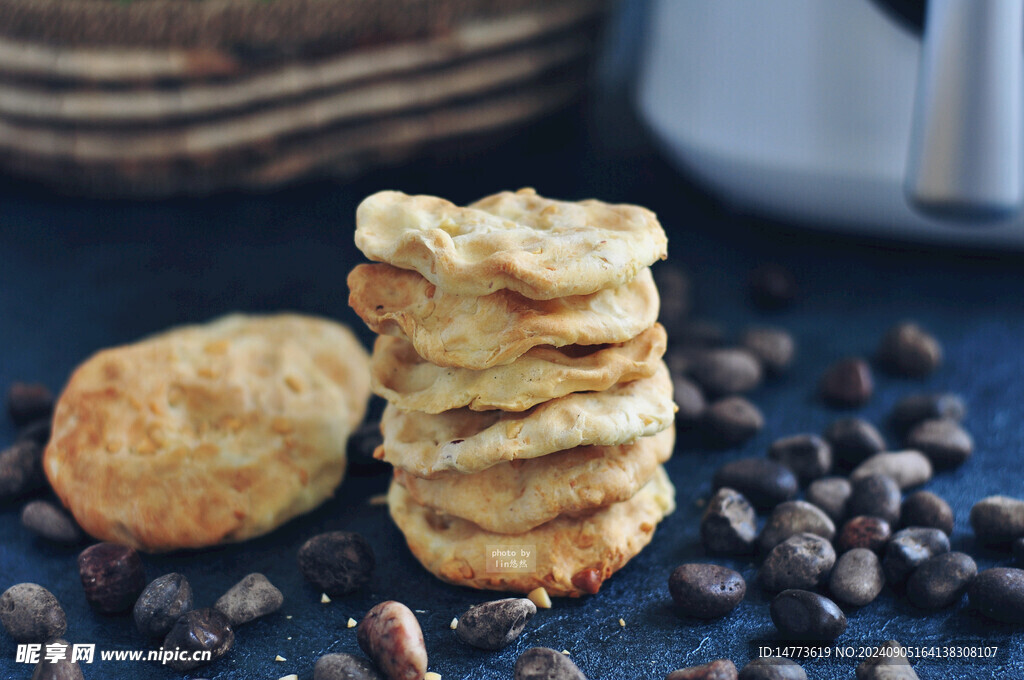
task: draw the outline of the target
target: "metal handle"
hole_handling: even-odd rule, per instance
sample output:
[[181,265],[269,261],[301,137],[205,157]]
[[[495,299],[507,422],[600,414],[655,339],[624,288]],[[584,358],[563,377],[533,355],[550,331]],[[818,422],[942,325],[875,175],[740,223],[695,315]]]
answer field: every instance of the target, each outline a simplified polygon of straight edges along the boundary
[[1016,212],[1024,197],[1021,166],[1022,74],[1024,31],[1024,2],[1020,0],[930,0],[927,10],[910,149],[904,189],[910,202],[922,211],[942,217],[975,221],[1000,219]]

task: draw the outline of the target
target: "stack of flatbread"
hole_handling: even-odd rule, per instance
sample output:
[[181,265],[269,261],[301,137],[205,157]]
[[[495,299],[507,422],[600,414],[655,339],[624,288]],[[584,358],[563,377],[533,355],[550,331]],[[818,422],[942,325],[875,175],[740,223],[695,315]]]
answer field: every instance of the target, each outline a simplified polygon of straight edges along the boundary
[[674,446],[672,382],[663,360],[667,334],[657,320],[660,299],[648,265],[666,256],[667,239],[654,214],[644,208],[596,201],[565,202],[543,198],[531,189],[495,194],[462,208],[440,198],[383,191],[366,198],[357,211],[356,245],[375,263],[359,265],[349,274],[350,305],[378,336],[371,359],[372,390],[389,401],[382,418],[383,445],[374,454],[395,467],[388,498],[390,512],[419,562],[444,581],[478,588],[526,592],[542,586],[552,595],[596,593],[603,582],[649,543],[658,522],[674,509],[674,490],[662,467]]

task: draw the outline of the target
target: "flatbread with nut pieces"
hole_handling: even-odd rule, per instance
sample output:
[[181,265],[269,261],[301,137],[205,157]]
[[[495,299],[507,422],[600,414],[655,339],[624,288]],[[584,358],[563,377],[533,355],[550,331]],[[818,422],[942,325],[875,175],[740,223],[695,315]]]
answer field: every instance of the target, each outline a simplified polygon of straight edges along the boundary
[[672,400],[673,385],[667,367],[661,363],[652,377],[616,385],[605,391],[575,393],[540,404],[524,412],[453,410],[438,414],[404,411],[390,404],[385,408],[381,423],[383,442],[374,456],[417,476],[431,478],[448,471],[475,473],[502,462],[534,458],[579,446],[592,445],[611,446],[632,442],[639,438],[653,435],[673,425],[676,407]]
[[[405,537],[411,552],[426,569],[442,580],[452,584],[482,589],[526,593],[543,586],[551,596],[577,596],[596,593],[604,582],[649,543],[657,524],[675,509],[674,489],[663,468],[659,467],[652,479],[630,499],[604,507],[585,517],[559,517],[522,534],[512,535],[489,532],[467,520],[449,516],[417,503],[399,483],[392,482],[388,496],[390,514]],[[527,550],[531,553],[522,571],[512,571],[493,561],[494,549]]]
[[395,480],[404,487],[414,501],[443,513],[471,521],[487,531],[504,534],[521,534],[560,516],[579,516],[614,503],[628,500],[653,477],[658,467],[671,457],[675,439],[674,428],[618,446],[584,446],[532,459],[501,463],[474,474],[448,473],[426,481],[397,468],[393,471]]
[[666,349],[667,338],[663,326],[657,324],[626,342],[603,345],[572,345],[559,348],[547,346],[534,347],[511,363],[480,370],[436,366],[419,356],[408,340],[389,336],[378,336],[371,358],[371,385],[374,392],[399,408],[434,414],[465,407],[475,411],[495,410],[522,411],[543,402],[577,392],[605,390],[618,383],[649,377],[655,372]]
[[667,238],[654,213],[637,205],[611,204],[591,199],[573,202],[542,198],[533,189],[525,188],[515,192],[499,192],[462,208],[442,198],[422,195],[412,196],[396,191],[380,191],[363,200],[356,212],[355,244],[369,259],[416,271],[445,292],[477,298],[505,288],[532,299],[543,300],[590,294],[602,289],[623,286],[652,263],[667,256]]
[[533,348],[543,346],[589,345],[626,342],[656,323],[659,309],[658,293],[649,269],[645,269],[632,281],[618,288],[601,290],[595,294],[540,301],[529,299],[506,289],[481,297],[464,297],[445,292],[415,272],[381,264],[365,265],[355,267],[348,277],[350,305],[375,333],[408,338],[420,356],[435,365],[479,370],[511,363]]
[[267,532],[320,504],[333,493],[344,473],[346,440],[364,416],[369,393],[368,356],[354,335],[344,326],[324,319],[286,314],[260,317],[230,315],[204,325],[179,327],[136,343],[99,352],[76,369],[56,406],[51,439],[44,456],[44,469],[56,493],[83,528],[94,537],[154,552],[201,547],[247,539]]

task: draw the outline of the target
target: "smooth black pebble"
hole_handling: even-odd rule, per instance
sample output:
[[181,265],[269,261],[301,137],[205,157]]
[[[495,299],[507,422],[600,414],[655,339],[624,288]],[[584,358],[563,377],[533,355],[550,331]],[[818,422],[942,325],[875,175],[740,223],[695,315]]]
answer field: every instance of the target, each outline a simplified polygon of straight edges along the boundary
[[792,471],[784,465],[764,458],[757,457],[740,459],[721,466],[714,474],[712,484],[715,490],[726,487],[739,491],[757,509],[764,510],[769,509],[782,502],[792,499],[798,493],[798,482]]
[[668,583],[670,594],[679,612],[687,616],[705,619],[719,618],[733,610],[743,599],[746,593],[746,583],[742,576],[734,570],[714,564],[691,563],[681,565],[674,570],[670,576]]
[[819,640],[823,641],[834,640],[844,632],[847,626],[847,620],[841,609],[831,600],[819,594],[805,590],[789,589],[783,591],[773,598],[770,607],[770,617],[779,631],[789,637],[802,640]]

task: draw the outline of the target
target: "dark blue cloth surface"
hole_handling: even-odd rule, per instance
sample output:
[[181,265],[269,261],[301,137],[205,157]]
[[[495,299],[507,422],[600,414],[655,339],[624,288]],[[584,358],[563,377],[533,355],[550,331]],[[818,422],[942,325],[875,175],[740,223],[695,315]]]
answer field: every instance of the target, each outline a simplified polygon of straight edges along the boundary
[[[176,570],[190,578],[198,605],[210,605],[227,588],[252,570],[265,573],[286,595],[282,611],[239,629],[229,657],[186,677],[275,679],[292,673],[309,680],[317,656],[335,651],[358,652],[355,631],[344,624],[381,600],[397,599],[419,613],[433,669],[447,679],[511,678],[515,658],[530,645],[565,649],[591,679],[659,678],[676,668],[727,656],[742,666],[765,644],[777,643],[752,560],[715,559],[740,570],[750,583],[746,600],[730,616],[711,622],[680,619],[672,611],[666,583],[671,570],[681,562],[707,560],[698,539],[699,500],[708,496],[712,471],[726,460],[764,453],[772,439],[797,432],[819,432],[839,414],[813,399],[816,380],[827,364],[841,356],[871,353],[883,331],[895,321],[913,317],[942,339],[947,361],[935,375],[920,382],[877,375],[877,395],[858,413],[879,423],[896,399],[918,390],[949,389],[963,394],[970,409],[965,423],[976,439],[976,454],[960,469],[939,474],[927,487],[946,498],[957,513],[953,547],[973,554],[982,568],[1013,563],[1009,555],[976,547],[966,518],[973,502],[990,494],[1024,495],[1024,259],[1012,254],[946,251],[828,236],[737,214],[703,196],[644,146],[602,143],[600,137],[624,134],[619,128],[593,130],[575,110],[499,147],[490,155],[420,162],[400,170],[382,171],[347,185],[326,183],[267,196],[236,195],[150,204],[100,202],[58,197],[26,185],[0,184],[0,386],[15,380],[43,381],[58,391],[73,367],[99,348],[130,341],[179,323],[202,321],[229,311],[300,310],[349,322],[367,341],[371,336],[347,306],[346,274],[361,258],[352,243],[354,209],[361,197],[383,187],[437,194],[462,202],[496,190],[531,185],[547,196],[631,201],[657,211],[670,236],[670,260],[691,272],[697,316],[721,320],[734,335],[748,324],[771,323],[791,329],[800,345],[797,366],[786,376],[767,383],[752,395],[767,417],[765,430],[741,448],[719,453],[681,444],[667,467],[678,491],[678,510],[659,527],[651,545],[592,597],[556,601],[553,609],[539,613],[516,642],[501,652],[483,652],[458,643],[448,623],[467,608],[496,595],[443,585],[415,563],[384,507],[367,505],[366,498],[385,490],[388,474],[363,470],[347,477],[333,501],[267,536],[247,543],[191,553],[144,557],[148,578]],[[987,622],[961,605],[935,613],[921,612],[887,588],[874,604],[847,611],[850,626],[836,644],[854,651],[895,637],[905,644],[942,649],[954,643],[999,645],[995,660],[969,662],[932,658],[913,662],[922,678],[1024,678],[1024,647],[1019,629]],[[55,592],[69,615],[68,639],[107,650],[148,648],[127,617],[95,615],[84,600],[75,565],[76,550],[56,548],[32,537],[18,522],[18,507],[0,508],[0,590],[20,581],[35,581]],[[332,528],[361,531],[376,551],[378,567],[369,588],[326,605],[297,572],[296,551],[306,538]],[[780,261],[795,270],[803,294],[793,309],[772,314],[754,311],[746,298],[745,277],[751,266],[766,260]],[[99,661],[83,667],[87,678],[175,678],[183,675],[155,664]],[[808,676],[825,680],[851,678],[857,658],[807,660]],[[14,662],[15,644],[0,633],[0,678],[29,678],[32,669]],[[14,438],[13,426],[0,424],[0,443]]]

